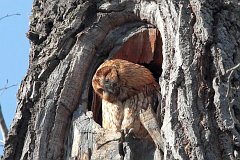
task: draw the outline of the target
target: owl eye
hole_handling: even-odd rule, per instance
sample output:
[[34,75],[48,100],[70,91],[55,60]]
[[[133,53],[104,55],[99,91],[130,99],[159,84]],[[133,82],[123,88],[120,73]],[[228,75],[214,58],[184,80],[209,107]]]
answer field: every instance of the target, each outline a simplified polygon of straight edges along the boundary
[[103,94],[103,91],[105,91],[101,88],[99,88],[98,91],[98,93]]
[[116,87],[117,85],[117,83],[112,83],[112,87]]

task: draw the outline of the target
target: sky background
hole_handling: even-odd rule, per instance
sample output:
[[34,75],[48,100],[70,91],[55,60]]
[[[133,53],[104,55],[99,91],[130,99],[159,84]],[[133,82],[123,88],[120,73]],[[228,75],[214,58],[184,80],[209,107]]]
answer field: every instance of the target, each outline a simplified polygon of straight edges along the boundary
[[[10,126],[16,110],[17,99],[16,98],[16,94],[20,84],[27,72],[29,55],[29,47],[30,49],[29,41],[26,37],[26,33],[29,27],[29,18],[31,14],[31,11],[33,0],[0,0],[0,18],[5,16],[8,14],[14,14],[18,13],[22,15],[8,17],[0,20],[0,88],[3,88],[6,84],[7,79],[8,81],[8,86],[11,85],[17,84],[17,86],[9,88],[3,92],[0,91],[0,103],[2,107],[2,110],[8,129]],[[3,147],[1,142],[0,147],[0,155],[4,154],[3,153]],[[0,139],[2,141],[2,136],[1,134]]]

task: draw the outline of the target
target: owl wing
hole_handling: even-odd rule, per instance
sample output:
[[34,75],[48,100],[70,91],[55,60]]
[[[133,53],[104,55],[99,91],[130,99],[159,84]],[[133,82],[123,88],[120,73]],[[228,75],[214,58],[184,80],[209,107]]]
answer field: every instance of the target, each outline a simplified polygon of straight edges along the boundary
[[139,98],[140,102],[138,103],[142,104],[142,106],[139,112],[139,118],[141,123],[147,131],[153,140],[158,149],[164,150],[163,149],[163,137],[162,139],[160,128],[157,119],[156,115],[153,110],[152,108],[153,108],[151,101],[152,99],[142,94],[137,96],[141,97]]

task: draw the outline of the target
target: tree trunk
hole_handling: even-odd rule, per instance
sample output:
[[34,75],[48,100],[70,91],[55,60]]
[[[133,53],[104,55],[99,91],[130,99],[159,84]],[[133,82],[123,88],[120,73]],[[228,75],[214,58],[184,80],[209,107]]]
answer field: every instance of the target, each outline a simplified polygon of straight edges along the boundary
[[116,133],[105,130],[101,127],[101,105],[100,101],[93,92],[91,85],[92,77],[98,66],[107,58],[119,58],[142,64],[148,67],[159,80],[161,88],[161,107],[158,113],[159,119],[159,124],[164,143],[162,152],[164,159],[207,159],[211,160],[232,159],[239,159],[240,145],[240,69],[240,3],[234,0],[216,1],[191,0],[187,1],[155,0],[110,0],[101,1],[97,0],[79,1],[71,0],[45,1],[35,0],[33,5],[29,31],[27,35],[31,43],[30,57],[28,73],[22,83],[18,93],[19,100],[16,112],[5,146],[4,159],[28,160],[63,159],[79,159],[83,160],[92,159],[160,159],[155,152],[155,146],[144,141],[130,137],[122,141],[121,133]]

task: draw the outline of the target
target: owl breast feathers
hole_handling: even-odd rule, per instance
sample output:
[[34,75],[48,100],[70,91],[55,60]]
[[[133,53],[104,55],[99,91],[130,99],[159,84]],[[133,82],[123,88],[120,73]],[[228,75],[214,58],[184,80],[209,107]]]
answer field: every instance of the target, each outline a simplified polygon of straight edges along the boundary
[[122,102],[137,94],[142,93],[145,95],[151,94],[160,88],[158,82],[157,84],[152,74],[148,69],[143,66],[124,60],[118,59],[110,60],[105,61],[102,65],[100,65],[95,74],[92,81],[92,85],[96,93],[103,99],[109,102],[115,102],[119,101]]

